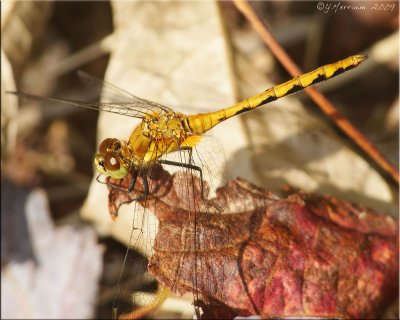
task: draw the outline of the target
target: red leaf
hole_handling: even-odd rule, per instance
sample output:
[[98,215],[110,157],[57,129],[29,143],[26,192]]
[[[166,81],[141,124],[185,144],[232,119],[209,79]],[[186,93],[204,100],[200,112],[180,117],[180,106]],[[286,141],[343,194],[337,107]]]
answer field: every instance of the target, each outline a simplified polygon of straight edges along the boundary
[[[373,318],[379,316],[396,296],[398,288],[398,233],[397,222],[391,217],[379,214],[370,209],[331,197],[324,197],[302,192],[292,192],[284,200],[241,179],[236,179],[217,191],[217,197],[203,201],[199,181],[190,175],[182,173],[171,176],[157,165],[149,171],[150,196],[140,204],[152,210],[160,221],[159,230],[154,243],[154,254],[150,259],[149,270],[156,278],[177,293],[194,292],[196,299],[195,304],[204,310],[203,318],[243,316],[258,314],[265,317],[306,316],[358,318]],[[137,197],[140,192],[135,191],[130,194],[110,188],[110,212],[115,218],[120,205]],[[190,195],[181,187],[193,180],[197,186],[190,191]],[[125,187],[129,185],[130,177],[120,182],[110,179],[110,183]],[[138,186],[144,182],[138,178]],[[203,194],[208,195],[206,185]]]

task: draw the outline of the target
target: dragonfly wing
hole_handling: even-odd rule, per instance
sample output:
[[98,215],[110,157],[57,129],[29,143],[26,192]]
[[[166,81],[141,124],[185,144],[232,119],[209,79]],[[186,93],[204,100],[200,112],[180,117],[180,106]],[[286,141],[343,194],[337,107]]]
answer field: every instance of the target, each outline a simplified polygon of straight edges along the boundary
[[90,90],[95,92],[99,96],[103,95],[108,99],[104,100],[106,101],[132,102],[132,98],[137,98],[127,91],[112,84],[104,81],[85,72],[79,70],[77,73],[80,79]]
[[45,100],[58,103],[74,105],[82,108],[113,113],[136,118],[142,118],[146,115],[151,115],[155,113],[161,113],[174,112],[173,110],[158,103],[137,97],[120,88],[82,72],[78,74],[88,85],[92,86],[92,90],[99,90],[104,92],[105,101],[99,103],[97,102],[91,102],[69,99],[40,96],[28,93],[20,92],[7,92],[25,98],[37,100]]
[[130,102],[131,103],[108,103],[88,102],[68,99],[40,96],[22,92],[14,92],[8,91],[7,93],[16,95],[20,97],[34,100],[56,102],[54,103],[74,105],[81,108],[93,110],[98,111],[104,111],[116,114],[123,115],[136,118],[143,118],[143,116],[147,114],[151,114],[156,111],[161,112],[163,109],[142,103],[138,104]]
[[141,108],[151,112],[168,112],[173,110],[163,105],[156,102],[144,99],[134,95],[129,92],[110,83],[102,80],[86,73],[82,71],[78,71],[78,74],[83,83],[85,83],[91,90],[95,90],[102,98],[102,101],[107,104],[124,104],[127,109],[134,105],[134,109]]
[[126,103],[122,102],[118,103],[119,102],[110,103],[102,102],[98,104],[98,109],[104,111],[118,114],[126,116],[138,118],[142,118],[146,115],[150,115],[154,113],[162,113],[167,112],[168,107],[159,108],[161,107],[156,106],[143,102],[131,102]]

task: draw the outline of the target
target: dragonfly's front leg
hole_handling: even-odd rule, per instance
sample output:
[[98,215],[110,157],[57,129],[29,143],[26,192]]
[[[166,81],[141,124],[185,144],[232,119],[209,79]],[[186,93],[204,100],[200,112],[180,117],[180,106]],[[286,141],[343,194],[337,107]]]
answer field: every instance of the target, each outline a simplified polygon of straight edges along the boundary
[[203,172],[201,168],[199,166],[192,164],[192,148],[190,147],[185,147],[180,150],[180,151],[184,150],[185,151],[189,151],[189,163],[178,162],[174,161],[168,160],[159,159],[158,161],[163,164],[175,166],[183,168],[192,169],[198,171],[200,176],[200,182],[201,196],[204,201],[206,198],[204,194],[203,181]]
[[147,174],[146,170],[139,170],[141,171],[136,171],[132,174],[132,178],[127,189],[123,188],[120,188],[120,187],[108,182],[104,182],[100,180],[101,174],[96,177],[97,182],[104,184],[118,191],[126,193],[131,193],[134,189],[139,173],[143,181],[143,192],[141,195],[134,199],[131,200],[134,201],[141,201],[145,199],[149,194],[149,186],[147,178]]
[[131,193],[134,188],[135,184],[136,184],[137,178],[138,175],[136,171],[135,172],[132,177],[131,181],[128,188],[128,193]]
[[136,198],[132,200],[135,201],[141,201],[147,198],[149,194],[149,186],[147,178],[147,170],[144,170],[140,169],[139,171],[135,171],[135,172],[132,177],[132,179],[127,190],[124,191],[130,193],[134,190],[134,187],[137,181],[138,174],[139,174],[143,181],[143,193],[139,196]]
[[[147,178],[147,171],[145,170],[140,170],[140,175],[143,181],[143,193],[137,198],[133,200],[136,201],[140,201],[144,200],[148,197],[149,193],[149,186]],[[130,186],[128,190],[129,194],[132,191],[137,179],[137,173],[134,178],[132,180]],[[132,182],[133,180],[133,184]]]

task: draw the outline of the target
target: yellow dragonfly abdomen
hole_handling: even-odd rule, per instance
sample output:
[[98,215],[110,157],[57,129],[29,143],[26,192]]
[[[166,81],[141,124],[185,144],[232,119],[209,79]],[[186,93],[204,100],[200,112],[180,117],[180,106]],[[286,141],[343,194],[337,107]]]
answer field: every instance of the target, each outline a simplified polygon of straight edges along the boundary
[[187,117],[187,124],[193,133],[199,134],[203,134],[218,124],[225,120],[248,111],[285,96],[303,89],[307,87],[336,76],[359,65],[363,61],[367,59],[367,55],[354,55],[338,62],[322,66],[313,71],[294,78],[282,84],[277,85],[263,92],[227,108],[213,112],[188,116]]

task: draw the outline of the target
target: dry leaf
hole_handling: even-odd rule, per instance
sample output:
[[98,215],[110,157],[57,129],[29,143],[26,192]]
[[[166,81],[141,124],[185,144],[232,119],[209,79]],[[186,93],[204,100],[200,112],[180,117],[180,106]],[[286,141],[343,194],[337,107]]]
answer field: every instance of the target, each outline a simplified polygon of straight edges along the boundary
[[[199,180],[188,173],[177,173],[172,176],[157,165],[149,169],[147,180],[150,186],[150,193],[147,199],[140,201],[141,205],[155,213],[159,222],[159,230],[155,238],[154,251],[149,263],[149,272],[171,290],[180,294],[193,292],[195,303],[204,313],[201,319],[229,318],[259,314],[263,317],[295,317],[372,318],[379,317],[395,298],[398,291],[398,229],[396,220],[389,216],[380,214],[368,208],[332,197],[319,196],[311,193],[289,191],[287,198],[280,198],[241,179],[234,180],[218,190],[216,197],[203,200]],[[109,205],[111,214],[117,216],[121,204],[129,203],[143,192],[143,180],[139,179],[136,185],[137,190],[129,194],[116,188],[127,189],[132,177],[121,180],[109,179]],[[192,195],[188,195],[180,186],[194,179],[197,183]]]

